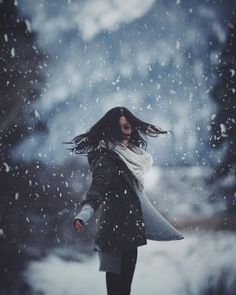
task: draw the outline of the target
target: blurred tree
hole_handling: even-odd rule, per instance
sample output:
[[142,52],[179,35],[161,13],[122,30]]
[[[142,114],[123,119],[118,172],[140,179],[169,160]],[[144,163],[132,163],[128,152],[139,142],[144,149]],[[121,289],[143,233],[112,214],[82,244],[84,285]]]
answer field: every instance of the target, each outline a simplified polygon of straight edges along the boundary
[[217,66],[216,71],[218,77],[216,85],[213,88],[210,94],[213,99],[216,103],[218,110],[216,115],[212,117],[211,128],[211,134],[210,143],[212,147],[218,149],[222,148],[224,156],[218,163],[214,173],[209,180],[215,182],[220,180],[222,193],[226,198],[228,206],[228,213],[236,213],[236,183],[235,179],[236,171],[236,53],[236,29],[235,14],[232,22],[228,22],[229,31],[225,47],[221,53],[219,62]]
[[[0,190],[0,242],[1,262],[0,275],[1,279],[0,294],[30,294],[30,290],[22,277],[22,272],[30,258],[39,259],[48,252],[50,248],[67,246],[79,238],[72,226],[72,217],[73,209],[77,209],[79,203],[78,186],[87,189],[84,185],[86,172],[86,167],[81,167],[82,170],[78,172],[78,164],[76,160],[67,162],[69,167],[46,164],[37,160],[27,163],[19,159],[14,161],[11,157],[14,148],[24,139],[29,140],[34,133],[41,133],[42,142],[48,133],[47,124],[42,119],[40,113],[34,109],[34,102],[41,97],[46,88],[47,63],[53,59],[46,52],[39,49],[36,41],[38,37],[31,30],[29,19],[18,18],[17,1],[11,0],[0,0],[0,35],[1,39],[0,58],[0,68],[1,82],[0,93],[1,97],[0,104],[1,111],[0,122],[0,153],[1,157],[0,174],[1,185]],[[76,192],[73,200],[72,192]],[[84,239],[90,239],[85,235]]]
[[[23,240],[27,244],[27,239],[31,234],[31,228],[28,221],[26,212],[27,206],[32,200],[28,191],[37,191],[34,185],[30,186],[30,180],[34,180],[37,184],[37,175],[31,171],[36,170],[36,164],[30,167],[20,163],[13,163],[10,157],[11,149],[23,139],[28,137],[35,132],[44,132],[47,130],[46,125],[41,119],[39,113],[35,111],[32,106],[32,102],[39,98],[45,82],[43,73],[45,69],[48,57],[46,53],[39,50],[35,41],[36,37],[31,30],[29,20],[19,19],[17,13],[17,1],[11,0],[0,1],[0,36],[1,40],[0,55],[0,73],[1,77],[0,94],[1,98],[0,103],[0,109],[1,113],[0,120],[0,153],[1,157],[0,176],[1,181],[0,194],[1,198],[0,211],[1,244],[0,249],[2,254],[0,275],[1,279],[0,294],[10,294],[10,288],[18,289],[19,293],[26,294],[27,287],[19,275],[26,261],[25,255],[21,249]],[[30,176],[26,173],[30,171],[33,175]]]
[[0,1],[0,34],[1,38],[0,59],[0,68],[1,82],[0,93],[1,97],[0,104],[1,113],[0,120],[1,152],[1,160],[6,159],[9,155],[10,148],[20,141],[24,136],[28,136],[34,132],[46,131],[46,124],[41,121],[40,114],[30,104],[37,99],[38,99],[45,83],[43,73],[47,65],[45,61],[48,59],[48,55],[40,50],[34,40],[36,39],[35,33],[31,32],[30,23],[28,19],[19,19],[17,15],[17,10],[16,1],[12,0]]

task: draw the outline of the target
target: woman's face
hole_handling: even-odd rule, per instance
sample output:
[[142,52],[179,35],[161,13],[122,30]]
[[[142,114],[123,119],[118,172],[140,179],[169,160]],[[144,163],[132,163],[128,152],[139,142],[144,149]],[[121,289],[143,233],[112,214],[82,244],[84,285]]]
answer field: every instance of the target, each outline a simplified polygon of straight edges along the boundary
[[130,137],[132,132],[131,125],[128,120],[127,120],[125,116],[121,116],[119,120],[119,125],[121,126],[121,130],[123,134],[124,135],[128,138],[126,139],[130,139]]

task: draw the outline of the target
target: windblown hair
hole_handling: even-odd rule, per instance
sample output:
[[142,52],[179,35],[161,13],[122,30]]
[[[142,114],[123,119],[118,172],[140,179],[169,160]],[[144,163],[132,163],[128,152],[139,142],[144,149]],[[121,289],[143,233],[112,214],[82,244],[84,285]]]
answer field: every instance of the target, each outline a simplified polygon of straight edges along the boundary
[[65,144],[72,144],[75,146],[67,149],[78,154],[85,154],[88,152],[95,150],[101,140],[107,144],[111,141],[114,145],[118,141],[124,139],[121,128],[119,124],[119,120],[121,116],[125,116],[127,120],[131,125],[132,131],[130,138],[130,142],[135,145],[146,150],[147,146],[147,142],[141,135],[145,137],[149,136],[152,137],[156,137],[160,134],[165,134],[169,131],[173,133],[171,130],[165,131],[152,124],[143,121],[134,116],[127,108],[123,107],[115,107],[111,109],[96,123],[86,132],[79,135],[75,137],[70,141],[62,142]]

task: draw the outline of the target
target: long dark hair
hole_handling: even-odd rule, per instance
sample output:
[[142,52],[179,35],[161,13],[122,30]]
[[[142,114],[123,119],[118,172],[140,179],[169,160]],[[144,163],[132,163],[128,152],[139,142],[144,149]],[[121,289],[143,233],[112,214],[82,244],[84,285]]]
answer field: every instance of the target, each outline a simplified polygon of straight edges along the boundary
[[144,137],[148,136],[152,137],[156,137],[160,134],[165,134],[169,131],[173,133],[171,130],[165,131],[152,124],[143,121],[134,116],[127,108],[123,107],[113,107],[96,123],[86,132],[79,135],[75,137],[70,141],[64,142],[62,143],[68,144],[72,144],[75,146],[67,149],[78,154],[84,154],[91,151],[95,150],[97,146],[102,139],[106,145],[109,141],[114,143],[123,139],[125,137],[122,133],[121,128],[119,124],[119,118],[124,115],[131,125],[132,131],[130,138],[130,142],[135,145],[142,148],[147,148],[147,142],[141,135],[141,133]]

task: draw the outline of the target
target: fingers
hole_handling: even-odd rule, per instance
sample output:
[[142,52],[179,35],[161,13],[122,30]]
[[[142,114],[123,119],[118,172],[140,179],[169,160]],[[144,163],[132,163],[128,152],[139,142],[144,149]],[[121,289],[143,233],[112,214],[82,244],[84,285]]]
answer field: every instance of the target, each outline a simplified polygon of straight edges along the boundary
[[78,219],[76,221],[75,219],[74,226],[75,230],[79,232],[83,232],[84,231],[84,227],[83,226]]

